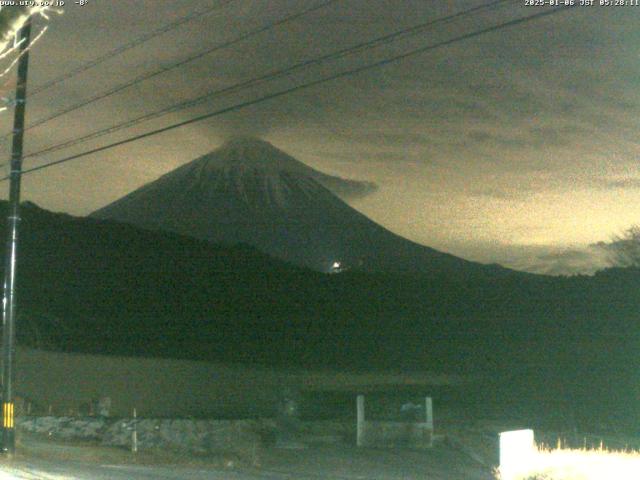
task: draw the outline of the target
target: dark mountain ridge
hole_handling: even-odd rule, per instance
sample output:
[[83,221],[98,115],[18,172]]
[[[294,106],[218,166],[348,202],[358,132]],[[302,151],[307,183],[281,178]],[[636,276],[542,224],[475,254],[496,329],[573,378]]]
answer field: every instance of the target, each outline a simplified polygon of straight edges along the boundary
[[[640,394],[633,361],[639,337],[640,273],[637,269],[612,269],[590,277],[557,278],[508,272],[490,279],[366,272],[355,269],[338,274],[322,274],[275,260],[248,246],[224,246],[183,236],[140,229],[127,224],[51,213],[26,203],[22,210],[18,271],[19,342],[57,350],[140,356],[156,356],[233,362],[375,370],[438,370],[448,372],[482,374],[487,380],[485,395],[511,395],[540,403],[562,401],[589,414],[601,391],[609,408],[618,405],[630,416],[631,397]],[[0,215],[6,215],[6,203],[1,203]]]

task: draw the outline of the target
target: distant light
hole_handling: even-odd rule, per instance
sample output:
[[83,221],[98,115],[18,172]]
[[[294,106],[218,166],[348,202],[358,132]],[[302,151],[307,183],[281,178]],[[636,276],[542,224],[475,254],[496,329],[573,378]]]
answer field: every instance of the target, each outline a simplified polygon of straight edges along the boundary
[[345,270],[342,263],[343,262],[335,260],[337,261],[333,261],[328,271],[330,273],[339,273]]

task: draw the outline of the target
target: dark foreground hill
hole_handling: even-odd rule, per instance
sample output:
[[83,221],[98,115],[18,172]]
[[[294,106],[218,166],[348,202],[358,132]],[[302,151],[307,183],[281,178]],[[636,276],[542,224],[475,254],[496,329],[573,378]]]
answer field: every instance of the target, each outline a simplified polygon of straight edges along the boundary
[[215,360],[233,362],[360,369],[432,370],[479,373],[489,379],[482,396],[568,405],[590,416],[596,407],[635,415],[640,384],[637,373],[640,293],[640,273],[636,270],[609,270],[593,277],[555,278],[507,272],[494,278],[457,280],[436,276],[374,274],[353,270],[339,274],[324,274],[292,266],[269,257],[248,246],[227,247],[176,235],[147,231],[124,224],[52,214],[29,203],[23,207],[18,282],[19,321],[18,336],[22,343],[68,351]]

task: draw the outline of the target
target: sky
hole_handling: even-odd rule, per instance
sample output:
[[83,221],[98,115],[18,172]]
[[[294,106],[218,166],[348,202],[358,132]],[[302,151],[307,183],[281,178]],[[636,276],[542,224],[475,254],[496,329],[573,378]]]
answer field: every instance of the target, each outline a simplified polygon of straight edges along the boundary
[[[597,6],[582,6],[443,47],[349,77],[330,82],[29,175],[23,178],[23,198],[51,210],[85,215],[218,146],[234,134],[258,136],[322,172],[376,183],[377,191],[350,204],[390,230],[412,240],[471,260],[500,263],[514,268],[557,273],[591,272],[607,263],[594,243],[609,240],[640,220],[640,146],[637,135],[640,130],[640,6]],[[322,0],[90,0],[82,7],[68,0],[62,14],[36,20],[35,31],[50,27],[31,52],[28,88],[32,89],[190,13],[220,4],[218,8],[28,98],[27,123],[39,120],[136,77],[314,5]],[[26,154],[298,62],[483,4],[488,0],[336,0],[323,8],[214,53],[25,132]],[[25,169],[340,71],[359,66],[489,26],[549,9],[514,0],[383,46],[309,69],[70,148],[25,160]],[[11,94],[15,80],[11,74],[0,80],[0,96]],[[11,112],[0,113],[0,131],[11,132]],[[2,183],[0,194],[6,197],[6,182]],[[9,158],[7,141],[2,152]]]

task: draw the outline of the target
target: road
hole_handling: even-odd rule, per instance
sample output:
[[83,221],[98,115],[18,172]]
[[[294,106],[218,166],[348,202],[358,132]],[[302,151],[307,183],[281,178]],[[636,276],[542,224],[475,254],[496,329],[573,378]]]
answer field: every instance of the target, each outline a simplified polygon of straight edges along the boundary
[[197,466],[179,464],[145,465],[96,461],[79,461],[67,459],[28,457],[19,458],[12,461],[4,460],[0,463],[0,480],[28,479],[27,480],[202,480],[360,480],[370,479],[391,480],[422,480],[426,478],[433,480],[490,480],[494,478],[488,468],[481,467],[464,456],[446,449],[436,449],[426,452],[344,448],[321,448],[302,451],[271,451],[263,465],[258,468],[225,469],[221,467]]
[[83,463],[65,461],[61,462],[39,461],[14,462],[10,465],[4,465],[0,467],[0,480],[133,480],[270,480],[362,480],[375,477],[357,475],[353,476],[335,475],[323,475],[310,473],[261,470],[252,471],[197,469],[185,467],[169,466],[104,465],[91,465]]
[[26,479],[31,480],[193,480],[357,480],[373,479],[388,480],[494,480],[490,467],[483,465],[461,450],[445,444],[426,450],[358,448],[353,445],[320,445],[303,449],[264,448],[253,465],[237,463],[234,468],[223,468],[228,460],[215,462],[212,458],[172,456],[170,452],[141,452],[135,455],[123,450],[96,446],[78,445],[45,440],[35,437],[23,436],[17,456],[12,460],[0,457],[0,480]]
[[[257,473],[221,470],[201,469],[173,466],[102,465],[98,464],[93,465],[69,461],[59,462],[37,460],[29,461],[11,462],[0,467],[0,480],[12,480],[16,479],[33,480],[150,480],[219,480],[274,480],[300,478],[284,474]],[[314,480],[318,477],[307,477]]]

